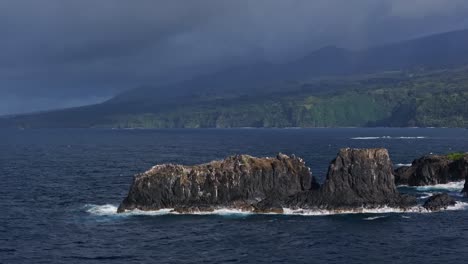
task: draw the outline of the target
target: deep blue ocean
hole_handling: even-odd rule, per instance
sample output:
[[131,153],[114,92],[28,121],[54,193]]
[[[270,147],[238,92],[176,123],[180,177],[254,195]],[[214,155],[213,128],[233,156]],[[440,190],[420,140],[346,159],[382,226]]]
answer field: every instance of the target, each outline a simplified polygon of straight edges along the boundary
[[[295,154],[303,158],[315,176],[323,180],[329,163],[341,147],[388,147],[393,163],[406,164],[425,153],[443,154],[456,151],[468,151],[468,129],[379,129],[350,128],[346,129],[210,129],[188,130],[126,130],[72,129],[38,130],[0,130],[0,263],[274,263],[462,263],[468,259],[468,208],[434,213],[377,213],[304,216],[300,215],[255,215],[241,214],[187,215],[115,214],[116,207],[125,196],[135,173],[142,172],[159,163],[195,164],[243,153],[259,156],[273,156],[277,153]],[[438,191],[446,191],[457,197],[463,183],[425,188],[401,188],[421,196]],[[459,202],[468,202],[465,198],[458,197]]]

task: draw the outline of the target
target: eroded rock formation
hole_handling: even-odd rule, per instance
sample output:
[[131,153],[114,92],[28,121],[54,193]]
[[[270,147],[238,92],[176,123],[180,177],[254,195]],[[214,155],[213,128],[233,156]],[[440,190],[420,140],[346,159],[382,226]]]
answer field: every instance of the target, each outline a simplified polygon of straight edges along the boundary
[[369,208],[373,208],[385,206],[396,207],[407,207],[416,204],[416,198],[409,196],[400,194],[395,185],[392,165],[387,149],[353,149],[348,148],[340,150],[336,159],[331,162],[325,182],[319,190],[314,190],[298,194],[289,201],[289,204],[294,207],[305,208],[320,208],[336,210],[345,210],[363,207]]
[[331,164],[324,185],[320,186],[305,165],[302,159],[279,154],[276,158],[257,158],[246,155],[231,156],[224,160],[211,162],[206,164],[191,166],[174,165],[170,164],[158,165],[143,174],[136,175],[128,195],[119,207],[118,212],[135,209],[146,210],[156,210],[164,208],[173,208],[178,212],[209,211],[219,208],[230,208],[263,213],[272,212],[281,213],[284,207],[295,208],[315,208],[335,210],[350,210],[358,208],[373,208],[385,206],[398,207],[407,207],[416,203],[416,198],[400,194],[396,188],[390,158],[386,149],[347,149],[341,150]]
[[434,155],[430,155],[419,158],[413,161],[411,167],[402,167],[395,170],[395,174],[396,184],[398,185],[402,184],[412,186],[419,186],[441,184],[464,180],[468,174],[468,155],[458,159],[454,160],[448,156]]
[[[276,158],[257,158],[246,155],[240,155],[232,156],[220,161],[214,161],[206,164],[191,166],[176,165],[170,164],[158,165],[143,174],[136,175],[127,197],[123,201],[119,207],[118,212],[135,209],[146,210],[155,210],[165,208],[174,208],[179,212],[211,210],[216,207],[235,208],[245,210],[255,210],[264,212],[269,210],[278,211],[280,201],[284,201],[288,197],[302,191],[318,188],[318,184],[312,176],[302,159],[294,156],[290,157],[279,153]],[[267,203],[266,197],[270,199]]]

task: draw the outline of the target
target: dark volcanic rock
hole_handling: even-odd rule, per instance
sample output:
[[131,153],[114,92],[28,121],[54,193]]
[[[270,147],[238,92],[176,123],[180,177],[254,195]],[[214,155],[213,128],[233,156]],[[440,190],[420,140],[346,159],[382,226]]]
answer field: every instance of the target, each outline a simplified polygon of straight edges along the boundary
[[396,207],[406,207],[416,204],[416,198],[400,194],[396,188],[393,173],[393,168],[387,149],[351,149],[347,148],[340,150],[336,159],[331,162],[325,183],[319,190],[314,190],[300,193],[292,198],[289,202],[291,206],[303,208],[322,208],[338,210],[342,210],[353,209],[362,207],[373,208],[385,206]]
[[408,185],[409,176],[412,174],[408,172],[411,168],[411,166],[402,166],[394,170],[395,183],[398,185]]
[[462,194],[466,197],[468,197],[468,176],[465,181],[464,188],[462,191]]
[[282,200],[267,198],[255,204],[254,208],[254,212],[259,213],[283,213],[283,203],[280,201]]
[[118,212],[135,209],[146,210],[156,210],[164,208],[171,208],[180,213],[204,211],[212,211],[218,208],[228,208],[261,213],[283,213],[283,207],[312,209],[349,210],[364,208],[374,208],[386,206],[403,208],[416,204],[416,198],[400,194],[396,188],[390,158],[386,149],[347,149],[340,150],[336,159],[331,162],[326,180],[323,186],[319,186],[301,159],[280,154],[275,158],[257,158],[246,155],[233,156],[220,161],[214,161],[206,164],[191,166],[174,165],[170,164],[158,165],[143,174],[136,175],[128,195],[119,207]]
[[304,163],[302,159],[279,154],[276,158],[257,158],[246,155],[232,156],[220,161],[215,161],[205,164],[192,166],[174,165],[170,164],[158,165],[143,174],[136,175],[127,196],[119,207],[118,212],[135,209],[146,210],[156,210],[164,208],[174,208],[179,212],[202,211],[208,211],[216,207],[224,207],[248,210],[255,210],[254,205],[268,197],[273,200],[259,204],[258,211],[278,210],[280,201],[284,201],[287,197],[302,191],[308,190],[319,186]]
[[411,186],[419,186],[440,184],[444,184],[449,182],[460,181],[464,180],[468,174],[468,157],[466,156],[455,161],[446,156],[430,155],[414,160],[410,167],[403,167],[395,170],[395,176],[396,184],[407,184]]
[[443,209],[447,209],[448,206],[452,206],[456,204],[455,200],[446,193],[441,193],[443,194],[436,194],[427,199],[423,206],[426,209],[431,211],[435,211]]
[[[462,192],[466,198],[467,196],[468,198],[468,174],[465,170],[466,175],[465,179],[464,190],[463,188]],[[466,157],[465,158],[464,157],[465,163],[468,158]]]

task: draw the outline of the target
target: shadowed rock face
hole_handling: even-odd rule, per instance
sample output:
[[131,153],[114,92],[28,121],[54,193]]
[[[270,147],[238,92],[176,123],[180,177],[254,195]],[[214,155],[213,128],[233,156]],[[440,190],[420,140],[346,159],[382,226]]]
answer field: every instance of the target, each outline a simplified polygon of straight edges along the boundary
[[468,197],[468,176],[465,181],[464,188],[462,191],[462,194],[466,197]]
[[446,209],[450,206],[452,206],[456,204],[455,200],[446,193],[442,193],[444,194],[436,194],[427,199],[423,206],[425,209],[433,211],[437,211],[439,210]]
[[[465,166],[464,169],[465,169],[464,174],[465,172],[465,179],[464,190],[463,188],[462,192],[466,198],[467,196],[468,198],[468,168],[467,168],[468,166]],[[465,164],[468,164],[468,157],[466,156],[465,155],[464,160]]]
[[461,181],[465,179],[468,174],[468,157],[466,156],[458,160],[453,161],[446,156],[430,155],[414,160],[411,166],[398,168],[395,172],[396,184],[406,184],[412,186],[419,186],[441,184],[457,181]]
[[[205,164],[193,166],[174,165],[170,164],[158,165],[143,174],[136,175],[127,197],[123,201],[119,207],[118,212],[135,209],[146,210],[156,210],[164,208],[174,208],[178,212],[197,211],[208,211],[216,207],[228,207],[246,210],[268,211],[272,207],[275,211],[279,208],[278,201],[283,201],[287,197],[302,191],[308,190],[319,186],[301,158],[280,154],[275,158],[257,158],[246,155],[232,156],[220,161],[215,161]],[[257,208],[253,206],[268,197],[272,199],[269,203],[263,202]]]
[[416,204],[415,198],[410,196],[401,195],[396,188],[393,173],[393,167],[387,149],[348,149],[341,149],[336,159],[331,162],[325,183],[319,190],[314,190],[300,193],[291,199],[289,203],[294,207],[307,208],[319,208],[344,210],[362,207],[366,207],[370,208],[383,206],[400,207],[406,207]]

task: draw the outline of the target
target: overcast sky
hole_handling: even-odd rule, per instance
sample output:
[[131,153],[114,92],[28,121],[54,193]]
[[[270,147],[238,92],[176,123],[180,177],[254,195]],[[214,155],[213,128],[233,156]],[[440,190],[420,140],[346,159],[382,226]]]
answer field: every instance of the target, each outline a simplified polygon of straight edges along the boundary
[[318,48],[328,45],[354,49],[412,38],[433,33],[468,28],[468,0],[245,0],[137,0],[1,0],[0,6],[0,114],[8,114],[87,104],[101,101],[123,90],[147,84],[155,84],[180,78],[186,78],[194,74],[214,71],[220,68],[262,60],[278,63],[300,57]]

